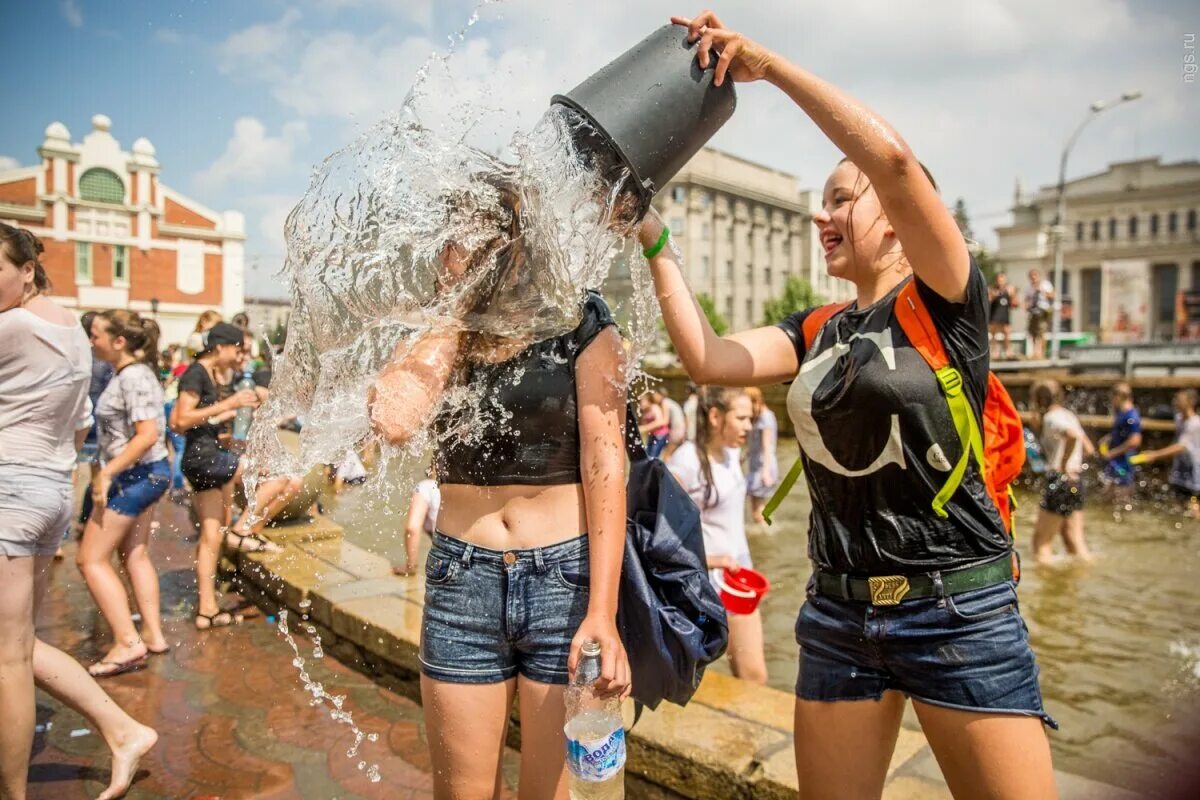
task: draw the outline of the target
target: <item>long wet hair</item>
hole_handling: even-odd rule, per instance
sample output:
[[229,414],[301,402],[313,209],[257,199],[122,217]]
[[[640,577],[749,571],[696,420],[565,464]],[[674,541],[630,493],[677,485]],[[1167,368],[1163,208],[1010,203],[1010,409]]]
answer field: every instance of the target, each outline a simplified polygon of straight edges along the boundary
[[731,409],[733,404],[738,398],[746,395],[746,389],[738,387],[701,386],[698,390],[698,400],[696,420],[696,438],[695,445],[701,469],[703,490],[704,490],[702,508],[710,508],[719,504],[720,498],[713,477],[712,467],[707,448],[712,439],[719,432],[712,428],[709,418],[710,410],[715,409],[719,411],[722,419]]
[[159,369],[159,351],[158,342],[160,334],[160,328],[154,320],[141,317],[135,312],[123,309],[109,309],[98,315],[103,321],[109,335],[114,338],[121,337],[125,339],[129,349],[139,361],[149,367],[157,376]]
[[48,293],[52,287],[45,269],[39,258],[45,249],[39,238],[26,229],[0,223],[0,248],[7,259],[17,267],[21,267],[32,261],[34,268],[33,296]]

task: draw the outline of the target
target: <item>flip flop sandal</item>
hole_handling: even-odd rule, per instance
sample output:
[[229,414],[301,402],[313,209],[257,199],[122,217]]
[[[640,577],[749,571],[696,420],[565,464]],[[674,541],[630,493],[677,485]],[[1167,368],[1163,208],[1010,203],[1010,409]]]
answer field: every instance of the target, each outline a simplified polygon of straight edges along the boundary
[[[222,609],[214,615],[196,614],[194,622],[196,629],[200,631],[206,631],[214,629],[232,626],[240,624],[242,620],[241,616],[230,611]],[[199,624],[201,620],[206,620],[207,624],[203,626]]]
[[[148,656],[144,653],[143,655],[123,662],[117,662],[101,660],[87,669],[89,673],[93,678],[104,678],[113,677],[138,670],[146,666]],[[102,672],[93,671],[93,667],[112,667]]]
[[[226,535],[233,536],[238,540],[236,545],[232,549],[236,552],[252,553],[267,552],[276,552],[280,551],[272,548],[277,546],[254,533],[244,534],[240,534],[228,529]],[[246,547],[246,540],[251,540],[255,545],[251,547]]]

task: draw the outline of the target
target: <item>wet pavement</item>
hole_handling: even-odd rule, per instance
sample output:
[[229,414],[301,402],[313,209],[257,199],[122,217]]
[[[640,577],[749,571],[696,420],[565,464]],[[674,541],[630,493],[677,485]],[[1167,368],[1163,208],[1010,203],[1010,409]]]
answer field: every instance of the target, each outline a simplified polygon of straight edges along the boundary
[[[250,617],[240,626],[202,633],[194,629],[193,529],[183,508],[165,500],[160,506],[152,553],[160,569],[166,634],[173,648],[166,656],[154,656],[145,670],[101,681],[113,698],[135,718],[155,728],[162,738],[140,766],[128,798],[214,798],[409,799],[434,797],[420,706],[327,657],[314,661],[307,641],[298,638],[307,671],[330,695],[346,695],[344,707],[364,733],[377,735],[376,742],[363,741],[356,756],[347,756],[355,737],[348,727],[331,719],[327,707],[313,707],[292,663],[295,653],[266,616]],[[29,798],[60,800],[95,797],[108,782],[108,754],[102,740],[83,718],[40,691],[37,699],[39,725],[30,772]],[[88,664],[102,656],[111,638],[73,561],[74,543],[56,565],[38,627],[40,636]],[[505,775],[515,779],[516,754],[510,750]],[[382,780],[373,784],[366,773],[376,764]],[[227,594],[226,605],[238,599]]]

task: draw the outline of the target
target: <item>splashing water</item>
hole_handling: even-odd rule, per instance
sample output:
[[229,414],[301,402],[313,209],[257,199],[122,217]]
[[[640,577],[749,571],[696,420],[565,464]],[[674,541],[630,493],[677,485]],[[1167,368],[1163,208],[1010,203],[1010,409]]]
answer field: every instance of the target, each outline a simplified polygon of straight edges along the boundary
[[[512,160],[504,160],[468,142],[481,115],[481,98],[451,81],[449,54],[430,56],[403,106],[326,160],[316,169],[306,194],[287,220],[288,259],[284,270],[294,305],[285,352],[276,361],[270,397],[258,416],[273,419],[300,418],[304,422],[298,453],[285,450],[272,426],[255,426],[250,435],[247,489],[263,477],[303,474],[317,465],[341,463],[348,451],[376,441],[381,445],[380,475],[413,472],[387,469],[391,460],[418,461],[432,448],[478,436],[505,419],[495,419],[476,390],[451,384],[443,397],[443,412],[457,422],[434,435],[428,428],[402,448],[390,447],[371,430],[366,399],[372,383],[389,360],[401,358],[423,334],[454,327],[490,345],[526,345],[567,332],[578,324],[584,290],[601,286],[632,227],[621,219],[623,175],[601,170],[575,145],[585,137],[586,120],[564,106],[551,107],[530,132],[514,132],[506,145]],[[653,334],[654,297],[644,270],[633,270],[637,296],[628,315],[634,354],[641,355]],[[446,266],[452,255],[470,264],[461,280],[450,280]],[[409,492],[411,486],[396,486],[394,479],[376,490]]]
[[[349,727],[354,736],[354,742],[345,754],[349,759],[357,756],[359,748],[364,740],[373,743],[378,740],[378,734],[364,732],[354,723],[352,712],[343,709],[346,695],[331,695],[326,692],[322,684],[312,679],[306,669],[306,660],[300,653],[299,647],[289,628],[288,619],[290,613],[285,607],[279,611],[277,628],[294,653],[292,664],[297,668],[299,677],[306,689],[312,695],[311,706],[328,706],[330,718],[335,722]],[[307,624],[306,631],[314,642],[314,657],[320,658],[320,638],[313,625]],[[369,779],[373,782],[378,782],[381,778],[377,765],[372,764],[367,772]],[[366,762],[359,762],[359,770],[363,769],[367,766]]]

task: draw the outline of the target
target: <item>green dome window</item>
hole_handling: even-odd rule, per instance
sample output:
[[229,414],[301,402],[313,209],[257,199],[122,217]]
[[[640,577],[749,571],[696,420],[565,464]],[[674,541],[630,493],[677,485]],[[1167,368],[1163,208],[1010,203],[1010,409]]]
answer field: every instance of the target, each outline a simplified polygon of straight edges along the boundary
[[118,204],[123,204],[125,196],[124,185],[119,176],[110,170],[102,168],[92,168],[83,173],[80,179],[80,198],[89,201]]

